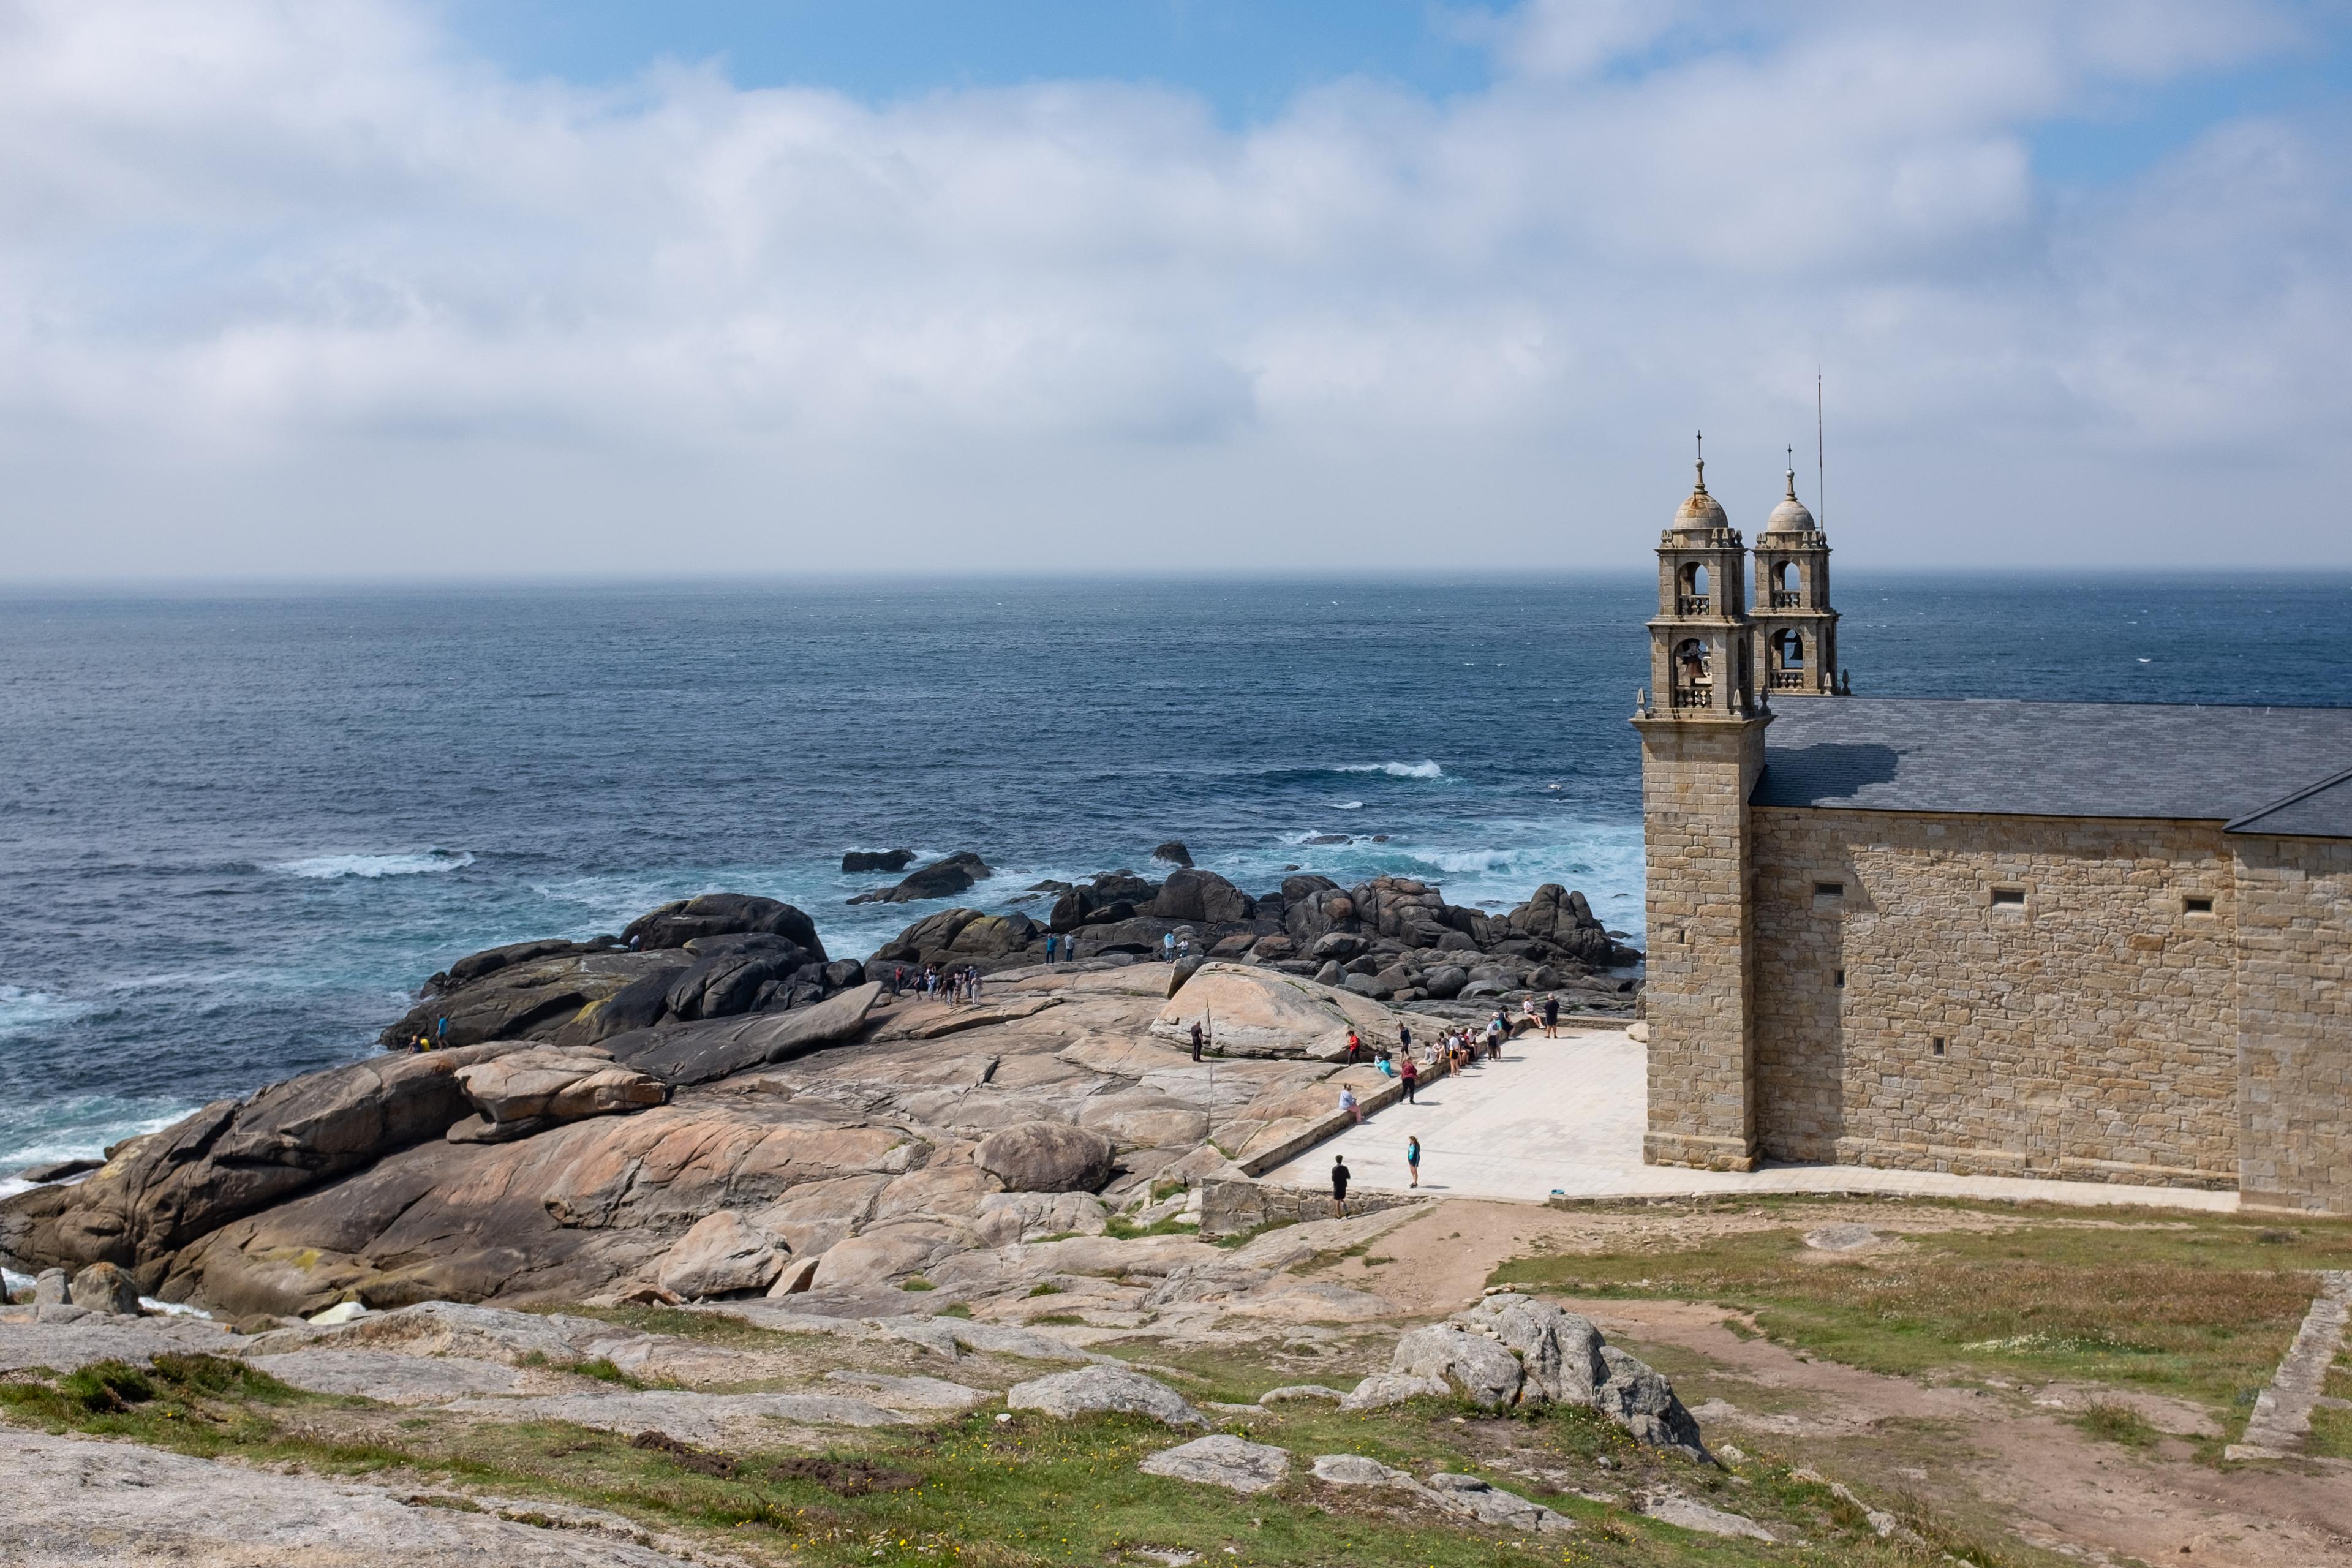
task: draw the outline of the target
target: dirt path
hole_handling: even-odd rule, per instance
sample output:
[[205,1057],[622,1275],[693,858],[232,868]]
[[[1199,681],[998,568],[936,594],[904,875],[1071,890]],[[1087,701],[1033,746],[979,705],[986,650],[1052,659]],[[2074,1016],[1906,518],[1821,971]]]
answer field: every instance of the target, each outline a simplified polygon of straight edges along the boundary
[[[1809,1464],[1881,1499],[1909,1492],[1952,1518],[1994,1523],[2031,1544],[2095,1561],[2214,1564],[2225,1568],[2303,1568],[2352,1561],[2352,1472],[2273,1465],[2219,1469],[2195,1461],[2190,1443],[2170,1439],[2147,1455],[2094,1439],[2033,1401],[2052,1390],[1991,1391],[1923,1384],[1804,1357],[1780,1345],[1732,1332],[1723,1309],[1696,1302],[1560,1300],[1617,1338],[1691,1353],[1675,1382],[1716,1444],[1727,1440]],[[1579,1251],[1641,1237],[1688,1241],[1704,1234],[1789,1223],[1787,1217],[1666,1210],[1589,1214],[1502,1203],[1446,1202],[1382,1238],[1375,1251],[1393,1261],[1348,1260],[1336,1277],[1380,1293],[1405,1312],[1448,1312],[1473,1300],[1501,1264],[1539,1250]],[[2189,1430],[2196,1413],[2157,1409],[2171,1402],[2147,1402],[2157,1423]],[[1874,1205],[1856,1204],[1853,1215],[1819,1210],[1818,1223],[1872,1216]],[[1976,1215],[1952,1215],[1950,1224],[1995,1223]],[[1916,1211],[1905,1215],[1905,1229],[1921,1229]]]

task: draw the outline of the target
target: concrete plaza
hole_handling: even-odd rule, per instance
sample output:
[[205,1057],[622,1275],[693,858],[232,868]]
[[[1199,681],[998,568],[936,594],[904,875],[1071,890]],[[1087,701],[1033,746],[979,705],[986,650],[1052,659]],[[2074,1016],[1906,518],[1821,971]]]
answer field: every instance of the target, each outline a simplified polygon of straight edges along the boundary
[[1397,1103],[1265,1174],[1266,1182],[1298,1186],[1322,1186],[1335,1154],[1345,1154],[1358,1187],[1402,1191],[1409,1182],[1403,1151],[1409,1134],[1423,1145],[1422,1190],[1436,1195],[1541,1201],[1555,1194],[1588,1198],[1804,1192],[1857,1192],[2041,1201],[2089,1205],[2152,1205],[2214,1211],[2236,1209],[2236,1193],[1821,1165],[1773,1165],[1748,1173],[1694,1171],[1643,1164],[1640,1152],[1647,1112],[1646,1049],[1619,1030],[1564,1031],[1557,1040],[1532,1035],[1507,1044],[1500,1063],[1483,1063],[1465,1077],[1425,1082],[1413,1105]]

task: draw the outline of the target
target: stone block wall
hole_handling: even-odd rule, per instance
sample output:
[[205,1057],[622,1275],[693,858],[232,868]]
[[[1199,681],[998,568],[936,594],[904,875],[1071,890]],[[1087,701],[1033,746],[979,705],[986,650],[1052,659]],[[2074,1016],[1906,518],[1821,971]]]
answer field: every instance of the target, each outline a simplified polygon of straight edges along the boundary
[[[2231,847],[2214,824],[1775,808],[1754,809],[1756,1127],[1769,1157],[1955,1172],[2226,1187],[2238,1182],[2237,869]],[[2210,899],[2211,913],[2188,913],[2189,899]],[[1996,889],[2022,895],[2016,904],[1995,900]]]
[[[1286,1225],[1334,1218],[1332,1199],[1328,1190],[1293,1188],[1225,1177],[1208,1177],[1200,1182],[1202,1197],[1199,1235],[1205,1239],[1247,1235],[1276,1224]],[[1421,1194],[1369,1191],[1351,1192],[1346,1207],[1352,1217],[1429,1202]]]
[[2236,857],[2241,1154],[2239,1179],[2242,1201],[2259,1205],[2352,1212],[2352,845],[2343,841],[2229,835]]
[[1635,721],[1643,738],[1648,945],[1643,1006],[1649,1026],[1647,1163],[1733,1170],[1752,1169],[1757,1147],[1751,1090],[1749,844],[1748,796],[1762,765],[1765,721],[1685,720],[1662,717]]

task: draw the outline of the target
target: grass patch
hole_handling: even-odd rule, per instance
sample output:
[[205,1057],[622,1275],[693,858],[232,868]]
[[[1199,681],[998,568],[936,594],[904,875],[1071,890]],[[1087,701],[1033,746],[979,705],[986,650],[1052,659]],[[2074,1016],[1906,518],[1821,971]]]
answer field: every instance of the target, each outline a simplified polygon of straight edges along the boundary
[[933,1317],[969,1320],[974,1316],[971,1307],[962,1303],[953,1303],[938,1310]]
[[1041,1316],[1028,1321],[1032,1325],[1051,1326],[1084,1326],[1085,1321],[1081,1316],[1072,1313],[1054,1313]]
[[[2352,1222],[2314,1221],[2288,1233],[2225,1216],[2131,1211],[2094,1219],[2040,1207],[1995,1210],[2003,1223],[1994,1229],[1915,1232],[1904,1250],[1844,1258],[1805,1248],[1802,1224],[1713,1237],[1693,1246],[1519,1259],[1496,1273],[1565,1293],[1708,1300],[1748,1311],[1769,1337],[1840,1362],[1900,1376],[1951,1368],[2030,1378],[2067,1378],[2147,1389],[2198,1401],[2225,1418],[2243,1419],[2234,1395],[2266,1381],[2303,1318],[2316,1286],[2308,1269],[2352,1266]],[[1882,1230],[1903,1231],[1901,1210],[1875,1220]]]
[[1049,1281],[1035,1284],[1026,1294],[1032,1299],[1053,1296],[1065,1293],[1063,1288]]
[[2138,1413],[2126,1405],[2110,1401],[2093,1401],[2074,1423],[2087,1435],[2097,1439],[2136,1448],[2152,1447],[2162,1435]]
[[935,1284],[923,1277],[919,1275],[909,1277],[899,1284],[899,1289],[904,1291],[916,1292],[927,1292],[936,1289]]
[[1133,1239],[1152,1237],[1194,1233],[1196,1226],[1182,1223],[1177,1216],[1169,1216],[1148,1226],[1139,1226],[1123,1216],[1114,1215],[1107,1219],[1105,1235],[1116,1239]]

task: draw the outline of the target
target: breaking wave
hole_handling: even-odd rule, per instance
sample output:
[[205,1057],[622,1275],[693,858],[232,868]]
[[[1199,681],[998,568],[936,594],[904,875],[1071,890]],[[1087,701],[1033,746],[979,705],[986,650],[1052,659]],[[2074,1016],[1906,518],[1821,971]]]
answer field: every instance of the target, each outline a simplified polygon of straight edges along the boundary
[[1349,773],[1380,773],[1391,777],[1403,779],[1433,780],[1447,777],[1441,766],[1432,759],[1416,763],[1388,762],[1374,763],[1342,765],[1332,771]]
[[454,870],[473,864],[475,857],[469,852],[430,848],[419,851],[382,854],[352,854],[322,856],[277,864],[270,868],[303,879],[326,879],[345,878],[375,879]]

